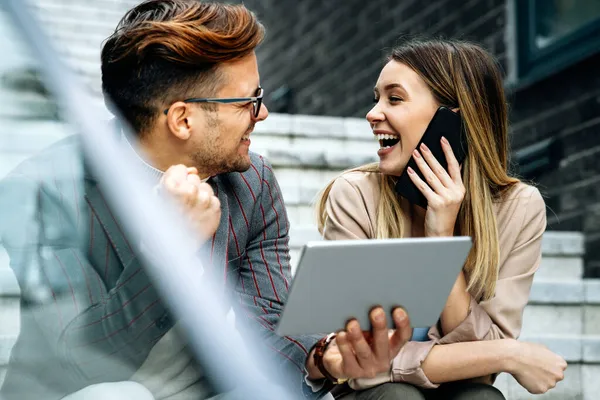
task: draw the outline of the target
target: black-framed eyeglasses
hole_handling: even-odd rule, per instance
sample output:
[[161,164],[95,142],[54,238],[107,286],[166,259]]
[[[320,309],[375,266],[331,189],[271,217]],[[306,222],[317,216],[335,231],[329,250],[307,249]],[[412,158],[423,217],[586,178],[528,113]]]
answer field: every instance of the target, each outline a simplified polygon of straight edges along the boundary
[[[264,89],[259,86],[257,90],[257,95],[253,97],[227,98],[191,98],[182,101],[188,103],[218,103],[227,104],[236,103],[251,102],[253,106],[253,114],[254,118],[258,118],[262,104],[263,97],[264,93]],[[164,109],[164,115],[168,114],[168,109]]]

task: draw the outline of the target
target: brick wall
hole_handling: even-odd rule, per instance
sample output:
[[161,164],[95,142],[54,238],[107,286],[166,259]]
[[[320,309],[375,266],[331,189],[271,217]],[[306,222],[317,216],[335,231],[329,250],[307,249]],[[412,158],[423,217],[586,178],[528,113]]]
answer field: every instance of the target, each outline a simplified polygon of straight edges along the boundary
[[[332,0],[327,2],[283,0],[244,0],[245,5],[257,12],[267,28],[267,38],[259,53],[262,84],[271,96],[269,103],[271,110],[306,114],[363,117],[371,105],[371,89],[379,74],[384,49],[393,46],[396,39],[402,35],[420,34],[462,38],[478,41],[497,56],[506,74],[511,75],[511,56],[514,45],[508,37],[511,29],[506,0],[476,0],[388,1]],[[600,276],[600,164],[596,161],[600,150],[600,55],[587,59],[534,85],[510,93],[513,150],[517,151],[549,138],[554,138],[562,151],[557,167],[536,175],[535,179],[547,199],[549,230],[576,230],[586,233],[586,276]],[[287,90],[288,96],[280,96]]]
[[287,107],[271,99],[271,108],[281,111],[317,115],[352,116],[364,117],[371,103],[372,88],[379,74],[386,48],[390,48],[399,36],[405,34],[432,34],[480,40],[505,62],[505,50],[504,41],[505,7],[504,0],[434,0],[425,2],[416,0],[391,1],[333,0],[325,2],[308,0],[244,0],[245,4],[256,12],[267,27],[267,38],[259,53],[262,84],[270,94],[286,86],[292,91],[294,98],[291,106]]
[[558,166],[541,174],[537,180],[542,191],[546,196],[546,202],[549,208],[548,221],[550,230],[572,230],[584,232],[586,240],[586,276],[600,277],[600,163],[598,159],[600,155],[600,73],[600,53],[548,78],[528,88],[518,91],[512,95],[512,118],[513,129],[512,138],[513,148],[518,149],[552,137],[563,151]]

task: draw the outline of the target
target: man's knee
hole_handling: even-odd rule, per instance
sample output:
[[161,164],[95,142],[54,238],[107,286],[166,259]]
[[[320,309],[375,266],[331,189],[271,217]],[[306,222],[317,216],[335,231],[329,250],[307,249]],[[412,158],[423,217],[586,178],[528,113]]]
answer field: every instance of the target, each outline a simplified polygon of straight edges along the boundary
[[356,399],[359,400],[425,400],[425,396],[419,389],[412,385],[404,383],[386,383],[370,389],[363,391],[357,393]]
[[455,387],[451,396],[447,397],[453,400],[506,400],[501,391],[495,387],[488,384],[480,383],[461,383],[460,385]]
[[107,399],[116,400],[155,400],[151,392],[144,386],[138,383],[130,381],[124,381],[122,382],[116,382],[97,384],[86,387],[83,389],[62,399],[65,400],[103,400]]

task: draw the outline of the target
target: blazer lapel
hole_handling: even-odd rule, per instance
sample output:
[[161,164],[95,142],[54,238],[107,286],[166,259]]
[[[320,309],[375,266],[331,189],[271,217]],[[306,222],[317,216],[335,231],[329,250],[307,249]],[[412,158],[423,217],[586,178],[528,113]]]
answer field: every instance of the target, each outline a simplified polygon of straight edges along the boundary
[[203,248],[203,252],[204,257],[202,259],[205,264],[205,272],[211,274],[215,278],[215,282],[225,283],[226,277],[223,275],[227,273],[227,265],[229,261],[228,247],[230,230],[229,227],[229,202],[224,187],[220,183],[218,178],[211,178],[208,182],[213,189],[221,204],[221,219],[219,222],[219,226],[216,231],[211,240],[207,241]]
[[[200,255],[205,273],[212,275],[215,283],[225,283],[228,263],[228,244],[230,240],[229,211],[228,199],[225,191],[217,178],[211,178],[208,182],[221,202],[221,217],[219,226],[213,237],[204,244]],[[105,234],[113,248],[122,265],[126,266],[135,261],[136,257],[132,244],[128,239],[122,226],[117,222],[116,217],[110,209],[95,179],[88,175],[86,179],[86,193],[85,198],[93,214],[100,223]]]
[[89,206],[91,211],[99,222],[107,238],[111,244],[119,260],[123,266],[129,265],[136,257],[132,247],[125,234],[122,226],[117,222],[116,217],[110,209],[96,181],[92,178],[86,177],[86,190],[85,199]]

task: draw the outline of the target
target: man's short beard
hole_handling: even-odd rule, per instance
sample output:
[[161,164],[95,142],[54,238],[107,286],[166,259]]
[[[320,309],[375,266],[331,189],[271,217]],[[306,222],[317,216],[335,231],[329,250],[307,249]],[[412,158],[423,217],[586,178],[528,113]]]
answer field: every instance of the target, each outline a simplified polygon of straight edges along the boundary
[[[243,157],[236,153],[234,154],[235,159],[222,159],[223,156],[219,153],[219,147],[214,145],[220,140],[220,126],[218,109],[210,111],[206,109],[206,128],[210,131],[217,134],[210,135],[213,137],[213,141],[206,144],[206,148],[192,155],[192,160],[197,169],[212,176],[219,174],[234,172],[245,172],[250,168],[251,162],[247,157]],[[248,129],[250,131],[254,128],[254,123],[251,123]]]
[[199,170],[212,176],[225,173],[236,172],[245,172],[251,167],[251,162],[248,158],[239,156],[232,162],[229,160],[218,160],[215,154],[208,155],[197,153],[192,156],[192,158],[194,165]]

